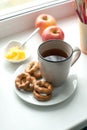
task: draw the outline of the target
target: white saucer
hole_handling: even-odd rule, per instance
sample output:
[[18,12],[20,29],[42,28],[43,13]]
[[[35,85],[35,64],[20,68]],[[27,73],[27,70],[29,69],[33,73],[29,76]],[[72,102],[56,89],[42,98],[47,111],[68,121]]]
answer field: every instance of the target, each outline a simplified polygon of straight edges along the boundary
[[53,91],[53,95],[51,100],[42,102],[43,101],[37,101],[33,96],[32,92],[28,93],[30,92],[24,92],[20,91],[15,87],[15,83],[14,81],[17,75],[23,72],[24,72],[24,71],[26,64],[21,66],[15,71],[14,75],[13,80],[14,78],[13,83],[14,89],[16,94],[23,100],[29,103],[36,105],[44,106],[48,106],[60,103],[64,101],[70,97],[75,91],[77,86],[77,77],[76,75],[71,73],[71,71],[69,77],[67,79],[64,84],[58,87],[55,87]]

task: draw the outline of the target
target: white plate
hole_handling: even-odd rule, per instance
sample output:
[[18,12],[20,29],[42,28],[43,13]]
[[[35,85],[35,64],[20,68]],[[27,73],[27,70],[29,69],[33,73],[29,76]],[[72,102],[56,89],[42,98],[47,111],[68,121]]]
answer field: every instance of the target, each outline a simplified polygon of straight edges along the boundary
[[36,105],[44,106],[48,106],[60,103],[64,101],[70,97],[75,91],[77,86],[77,76],[75,74],[71,73],[70,74],[68,78],[67,79],[64,84],[58,87],[55,87],[53,93],[52,99],[51,100],[42,102],[43,101],[37,101],[33,96],[32,92],[28,93],[30,92],[24,92],[20,91],[15,87],[15,83],[14,81],[17,75],[23,72],[24,72],[25,66],[27,65],[23,65],[21,66],[15,71],[14,75],[13,79],[14,78],[13,82],[14,88],[15,91],[18,96],[23,100],[29,103]]

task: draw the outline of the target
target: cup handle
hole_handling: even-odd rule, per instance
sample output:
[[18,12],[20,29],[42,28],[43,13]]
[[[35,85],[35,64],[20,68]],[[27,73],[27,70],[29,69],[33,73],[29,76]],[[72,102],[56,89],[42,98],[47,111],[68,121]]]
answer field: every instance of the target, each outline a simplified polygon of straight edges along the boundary
[[77,47],[73,49],[73,57],[72,61],[71,66],[77,61],[81,54],[81,52],[79,48]]

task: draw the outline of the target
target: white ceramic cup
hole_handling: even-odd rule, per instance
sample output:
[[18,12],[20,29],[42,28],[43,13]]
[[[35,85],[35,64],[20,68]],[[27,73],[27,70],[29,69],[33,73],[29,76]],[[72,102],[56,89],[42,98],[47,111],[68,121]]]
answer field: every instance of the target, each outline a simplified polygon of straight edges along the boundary
[[[61,40],[50,40],[48,41],[47,41],[41,44],[40,45],[38,49],[38,59],[40,66],[40,70],[41,68],[42,76],[47,80],[45,81],[51,82],[54,86],[58,86],[62,84],[67,78],[71,67],[78,59],[81,53],[80,49],[78,48],[73,49],[69,44]],[[62,50],[64,54],[65,53],[67,55],[66,58],[63,59],[58,61],[58,59],[53,61],[52,59],[46,59],[47,57],[47,55],[52,55],[52,53],[48,54],[45,53],[49,51],[49,50],[52,51],[53,49],[57,51],[55,52],[57,53],[53,52],[53,55],[55,55],[59,53],[59,50]]]
[[82,52],[87,55],[87,24],[85,24],[80,21],[79,22],[80,37],[80,47]]

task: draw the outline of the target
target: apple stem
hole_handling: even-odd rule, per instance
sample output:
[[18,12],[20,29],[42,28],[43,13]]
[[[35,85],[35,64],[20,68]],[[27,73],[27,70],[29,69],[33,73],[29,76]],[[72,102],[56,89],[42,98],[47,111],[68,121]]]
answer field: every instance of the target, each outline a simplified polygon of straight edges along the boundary
[[53,33],[56,34],[57,32],[57,30],[54,30]]
[[43,20],[47,20],[48,19],[47,16],[43,16]]

